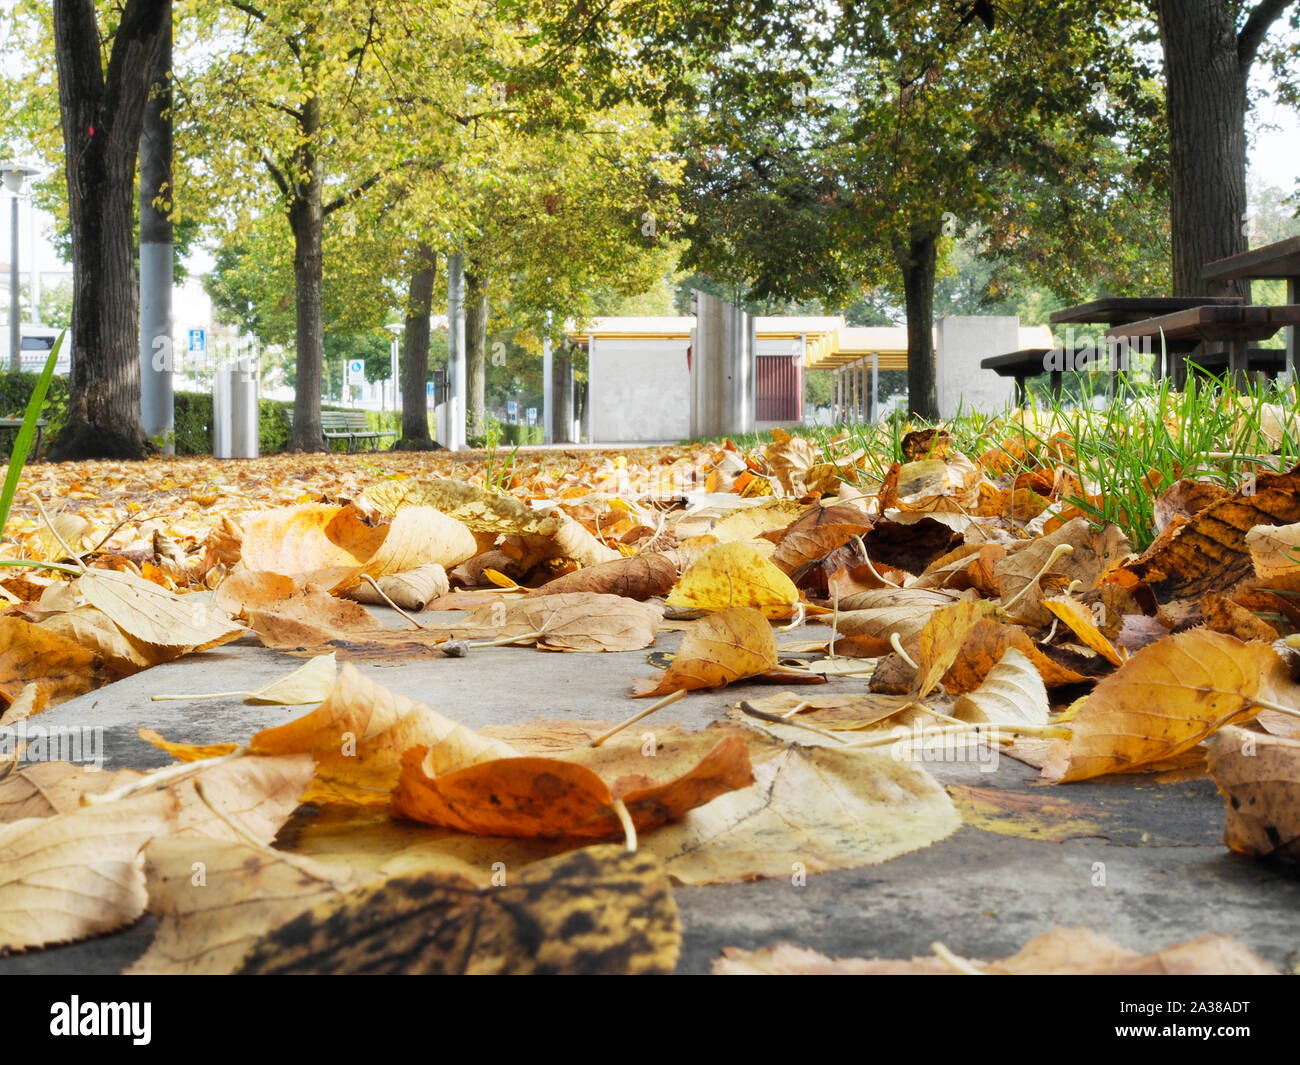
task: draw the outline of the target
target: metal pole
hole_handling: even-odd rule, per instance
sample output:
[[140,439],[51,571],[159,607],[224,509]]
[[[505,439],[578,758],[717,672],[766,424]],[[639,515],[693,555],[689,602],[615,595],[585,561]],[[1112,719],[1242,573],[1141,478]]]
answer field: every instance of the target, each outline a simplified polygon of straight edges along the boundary
[[11,209],[10,299],[9,318],[9,326],[10,370],[17,371],[21,369],[21,328],[19,268],[19,205],[18,194],[12,196]]
[[140,227],[139,266],[140,405],[142,426],[147,437],[156,441],[164,454],[174,454],[174,373],[172,296],[173,282],[173,229],[169,207],[174,197],[172,178],[173,140],[171,114],[171,4],[167,4],[162,49],[142,124],[139,147],[140,159],[139,208]]
[[[1300,365],[1296,362],[1300,355],[1297,349],[1297,334],[1298,330],[1296,326],[1289,326],[1286,331],[1287,364],[1291,374],[1291,385],[1300,387]],[[1289,303],[1293,305],[1300,304],[1300,278],[1290,277],[1287,281],[1287,298]]]
[[30,277],[29,286],[29,306],[30,320],[35,324],[40,324],[41,282],[39,270],[37,226],[34,217],[29,228],[29,273]]
[[466,443],[465,428],[466,406],[465,311],[465,276],[463,255],[459,252],[448,255],[448,396],[445,410],[448,421],[447,446],[452,451],[464,450]]
[[554,426],[553,350],[550,334],[551,320],[551,312],[546,312],[547,332],[543,342],[543,403],[542,422],[545,444],[551,444],[555,441]]
[[872,359],[871,377],[870,408],[870,420],[873,425],[878,417],[879,406],[878,405],[878,376],[879,354],[873,352]]

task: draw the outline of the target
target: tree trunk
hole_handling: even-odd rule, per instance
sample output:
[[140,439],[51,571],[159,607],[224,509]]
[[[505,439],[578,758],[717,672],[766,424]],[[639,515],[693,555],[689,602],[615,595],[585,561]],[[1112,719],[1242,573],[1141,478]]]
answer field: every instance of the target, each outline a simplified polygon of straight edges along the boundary
[[168,0],[127,0],[113,38],[106,71],[101,59],[100,33],[92,0],[55,0],[53,10],[61,121],[64,140],[74,278],[72,325],[72,366],[68,419],[50,458],[142,458],[147,448],[141,424],[134,211],[136,162],[145,106],[162,43]]
[[467,384],[467,439],[475,441],[475,446],[482,446],[486,436],[487,422],[486,404],[487,328],[489,312],[486,281],[478,273],[467,271],[465,313]]
[[417,265],[410,279],[402,347],[400,372],[403,402],[401,436],[393,446],[395,450],[429,451],[436,446],[429,433],[427,391],[432,294],[436,276],[436,262],[434,252],[429,245],[421,243],[417,250]]
[[313,139],[320,129],[320,97],[312,97],[303,106],[303,143],[298,149],[295,170],[290,176],[292,195],[289,205],[289,221],[295,244],[294,259],[296,316],[294,424],[291,444],[294,451],[321,451],[327,448],[321,423],[323,348],[323,171],[312,146]]
[[936,273],[938,225],[914,224],[906,237],[896,242],[896,254],[903,279],[908,338],[908,373],[909,409],[912,416],[929,421],[939,420],[936,362],[933,341],[933,305]]
[[1252,53],[1244,64],[1239,53],[1233,6],[1222,0],[1156,0],[1166,77],[1166,103],[1170,142],[1171,226],[1174,294],[1184,296],[1236,294],[1234,283],[1211,285],[1200,277],[1205,263],[1247,250],[1244,222],[1247,207],[1245,115],[1247,108],[1246,84]]

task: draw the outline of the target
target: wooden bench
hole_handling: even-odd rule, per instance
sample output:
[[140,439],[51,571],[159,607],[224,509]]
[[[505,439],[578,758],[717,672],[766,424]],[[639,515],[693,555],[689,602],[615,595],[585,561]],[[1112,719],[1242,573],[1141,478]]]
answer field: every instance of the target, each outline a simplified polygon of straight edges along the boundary
[[386,437],[396,438],[397,432],[370,429],[366,414],[362,411],[321,411],[321,424],[326,440],[346,440],[348,452],[354,451],[360,441],[367,440],[378,441]]
[[1048,357],[1053,349],[1047,348],[1029,348],[1001,355],[988,357],[980,361],[981,368],[991,370],[1000,376],[1015,378],[1015,398],[1018,406],[1025,406],[1028,398],[1026,380],[1049,372],[1052,395],[1059,401],[1062,391],[1062,370],[1048,368]]
[[[36,436],[35,447],[30,454],[39,456],[41,448],[41,442],[43,430],[49,423],[44,419],[39,419],[35,422],[36,430]],[[21,418],[0,418],[0,430],[20,430],[25,421]]]

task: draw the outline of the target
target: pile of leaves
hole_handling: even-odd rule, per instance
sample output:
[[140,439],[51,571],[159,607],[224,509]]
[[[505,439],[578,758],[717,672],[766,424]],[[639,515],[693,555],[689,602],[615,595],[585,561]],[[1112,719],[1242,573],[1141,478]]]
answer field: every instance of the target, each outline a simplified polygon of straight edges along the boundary
[[[1295,631],[1300,630],[1300,470],[1259,474],[1234,492],[1211,480],[1181,479],[1155,495],[1156,538],[1139,554],[1116,525],[1093,523],[1068,439],[1011,430],[990,450],[966,456],[942,428],[906,434],[887,468],[843,438],[816,443],[787,433],[748,451],[727,443],[617,453],[548,453],[484,466],[447,456],[282,456],[243,465],[202,460],[30,468],[6,532],[0,647],[1,726],[156,664],[239,639],[309,658],[248,699],[314,708],[249,740],[199,747],[141,730],[178,761],[161,771],[85,774],[67,762],[24,763],[12,744],[0,774],[0,948],[27,949],[112,931],[151,911],[161,918],[154,945],[134,971],[670,971],[681,936],[669,886],[787,875],[792,852],[813,872],[882,861],[948,837],[962,816],[917,753],[954,740],[990,745],[1038,768],[1048,784],[1130,772],[1212,773],[1227,801],[1226,844],[1240,853],[1295,858],[1300,830],[1300,722]],[[665,629],[683,630],[679,649],[657,677],[629,677],[628,697],[657,697],[646,712],[695,690],[743,684],[745,698],[708,730],[656,727],[653,752],[616,722],[549,722],[476,731],[378,684],[357,663],[472,654],[475,644],[575,653],[642,651]],[[823,962],[797,956],[719,963],[720,967],[814,969]],[[509,906],[493,878],[497,865],[520,870]],[[382,625],[364,604],[396,607],[404,627]],[[217,889],[190,891],[198,867]],[[939,965],[971,966],[937,950]]]

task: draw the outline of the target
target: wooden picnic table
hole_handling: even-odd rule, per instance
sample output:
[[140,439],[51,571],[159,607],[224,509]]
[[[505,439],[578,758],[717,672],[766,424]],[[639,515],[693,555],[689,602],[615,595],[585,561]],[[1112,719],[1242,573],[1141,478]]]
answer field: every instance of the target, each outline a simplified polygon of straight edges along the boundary
[[[1111,327],[1143,321],[1159,316],[1193,309],[1200,306],[1241,306],[1244,302],[1241,297],[1186,297],[1153,296],[1149,297],[1107,297],[1060,310],[1048,316],[1052,325],[1096,324]],[[1111,366],[1107,390],[1109,396],[1112,400],[1116,395],[1117,375],[1122,366]],[[1158,377],[1160,367],[1157,361],[1156,372]]]
[[1116,325],[1107,330],[1106,339],[1126,339],[1129,344],[1149,338],[1153,344],[1160,342],[1173,357],[1170,375],[1176,388],[1182,388],[1186,380],[1185,357],[1206,343],[1222,343],[1227,349],[1227,366],[1233,386],[1240,389],[1246,386],[1250,355],[1250,342],[1271,338],[1282,328],[1300,324],[1300,306],[1268,306],[1237,304],[1204,304],[1135,322]]
[[1017,405],[1024,406],[1028,399],[1026,380],[1048,371],[1052,393],[1059,402],[1062,391],[1062,371],[1057,369],[1047,369],[1047,358],[1053,349],[1047,348],[1027,348],[1018,351],[982,359],[980,364],[982,368],[991,370],[1000,376],[1015,378],[1015,397]]
[[[1287,302],[1292,305],[1300,304],[1300,235],[1206,264],[1202,276],[1208,280],[1246,282],[1247,286],[1251,280],[1283,280],[1287,282]],[[1297,349],[1297,329],[1293,325],[1288,329],[1287,346],[1287,362],[1295,379],[1300,380],[1300,353]]]
[[1240,305],[1245,301],[1240,297],[1106,297],[1052,313],[1049,317],[1050,324],[1103,324],[1111,326],[1139,321],[1204,305]]

